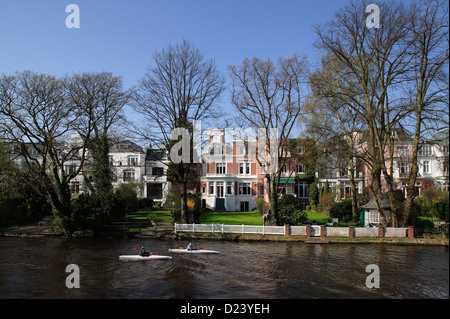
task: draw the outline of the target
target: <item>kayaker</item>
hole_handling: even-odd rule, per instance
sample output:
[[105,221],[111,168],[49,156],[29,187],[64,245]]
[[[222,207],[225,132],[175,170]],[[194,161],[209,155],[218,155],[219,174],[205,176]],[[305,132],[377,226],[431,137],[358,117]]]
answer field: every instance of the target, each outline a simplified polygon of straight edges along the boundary
[[190,251],[194,250],[192,243],[190,242],[186,249]]
[[150,256],[151,254],[145,251],[145,247],[143,246],[142,245],[140,252],[139,251],[139,256],[144,256],[142,257]]

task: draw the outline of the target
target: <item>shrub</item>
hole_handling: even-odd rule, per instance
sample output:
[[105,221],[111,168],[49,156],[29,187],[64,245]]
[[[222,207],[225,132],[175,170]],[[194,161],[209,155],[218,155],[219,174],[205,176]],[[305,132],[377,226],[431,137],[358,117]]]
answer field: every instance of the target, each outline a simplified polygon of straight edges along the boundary
[[295,210],[300,210],[302,209],[302,205],[300,202],[294,195],[290,194],[284,194],[278,201],[278,205],[281,210],[282,207],[293,206]]
[[259,213],[264,214],[270,209],[269,204],[265,202],[264,198],[263,197],[259,197],[255,200],[256,208],[259,212]]
[[432,233],[434,230],[434,224],[431,220],[419,217],[419,218],[416,219],[414,223],[414,227],[419,229],[423,229],[423,232],[426,233]]
[[330,209],[330,216],[334,218],[338,218],[340,222],[347,222],[352,220],[352,202],[350,199],[346,199],[339,203],[334,203]]
[[446,202],[439,202],[433,205],[438,215],[439,219],[444,220],[447,222],[449,222],[449,203],[448,201]]
[[287,206],[283,206],[283,207],[279,209],[279,213],[280,219],[281,224],[298,225],[304,224],[306,222],[307,216],[305,212],[301,210],[297,210],[293,205],[289,205]]
[[130,184],[126,183],[122,183],[116,190],[115,193],[118,197],[122,204],[125,210],[125,212],[131,212],[137,210],[138,206],[138,200],[135,185]]
[[298,199],[294,195],[290,194],[285,194],[278,200],[279,210],[279,216],[281,224],[297,225],[304,224],[307,218],[305,213],[302,210],[302,205]]

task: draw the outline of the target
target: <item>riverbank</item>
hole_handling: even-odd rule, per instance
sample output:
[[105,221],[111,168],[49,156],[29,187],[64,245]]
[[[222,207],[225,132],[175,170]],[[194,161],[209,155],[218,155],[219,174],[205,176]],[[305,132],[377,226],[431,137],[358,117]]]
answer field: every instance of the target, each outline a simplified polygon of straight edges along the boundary
[[[148,228],[140,232],[106,232],[98,234],[98,237],[115,237],[138,238],[167,239],[188,240],[198,240],[202,239],[215,240],[242,241],[263,241],[286,242],[303,242],[309,244],[389,244],[402,245],[449,246],[449,239],[438,236],[430,238],[394,238],[386,237],[382,238],[374,237],[334,237],[328,236],[323,238],[319,237],[310,237],[299,235],[271,235],[249,234],[232,234],[210,233],[174,233],[172,226],[162,226]],[[54,232],[50,231],[49,227],[33,224],[0,231],[0,236],[7,237],[59,237],[64,235],[59,232]]]

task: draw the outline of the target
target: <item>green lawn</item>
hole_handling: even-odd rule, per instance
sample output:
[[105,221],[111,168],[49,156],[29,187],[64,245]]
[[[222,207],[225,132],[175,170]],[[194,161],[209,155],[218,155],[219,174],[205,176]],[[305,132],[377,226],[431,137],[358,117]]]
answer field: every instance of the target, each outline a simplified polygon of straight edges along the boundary
[[[212,224],[239,225],[243,224],[248,225],[263,225],[263,218],[261,214],[253,211],[248,212],[205,212],[200,215],[200,222],[203,224]],[[172,218],[169,210],[155,210],[151,211],[138,211],[131,213],[126,216],[126,221],[131,222],[134,220],[142,220],[149,219],[158,224],[172,224]],[[329,217],[323,214],[313,211],[306,211],[308,218],[313,222],[320,224],[327,224]]]
[[248,225],[263,225],[263,218],[261,214],[253,211],[249,212],[205,212],[201,214],[200,219],[201,224],[212,224],[239,225],[243,224]]
[[171,214],[169,210],[158,210],[148,211],[145,210],[141,211],[137,211],[127,215],[125,217],[128,221],[149,219],[153,222],[160,223],[172,223],[172,219]]
[[327,215],[311,210],[309,211],[305,211],[307,214],[308,219],[312,220],[311,221],[311,222],[315,222],[318,224],[324,225],[328,222],[329,218]]

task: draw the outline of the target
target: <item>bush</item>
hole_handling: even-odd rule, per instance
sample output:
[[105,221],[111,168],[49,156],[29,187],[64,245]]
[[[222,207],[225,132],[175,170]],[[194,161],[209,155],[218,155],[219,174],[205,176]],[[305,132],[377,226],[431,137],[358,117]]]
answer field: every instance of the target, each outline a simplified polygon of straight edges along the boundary
[[416,219],[414,223],[414,227],[418,229],[423,229],[423,232],[426,233],[432,233],[434,230],[434,224],[431,220],[419,217],[419,218]]
[[447,222],[449,222],[449,203],[448,201],[446,202],[441,202],[434,204],[434,207],[438,215],[439,219],[444,220]]
[[352,202],[350,199],[346,199],[339,203],[334,203],[330,209],[330,216],[334,218],[338,218],[340,222],[348,222],[352,220]]
[[302,210],[302,205],[300,202],[294,195],[290,194],[284,194],[278,201],[278,205],[281,211],[281,208],[289,206],[293,206],[294,208],[294,210]]
[[289,205],[287,206],[283,206],[283,207],[279,209],[279,213],[280,219],[281,224],[297,225],[301,225],[306,223],[307,216],[305,212],[301,210],[297,210],[293,205]]
[[255,200],[256,208],[259,212],[259,213],[263,215],[264,214],[268,212],[270,208],[269,204],[265,202],[264,198],[263,197],[259,197]]
[[285,194],[278,200],[279,210],[279,218],[281,224],[298,225],[305,223],[307,218],[306,215],[302,210],[302,204],[294,195],[290,194]]
[[138,209],[138,200],[135,185],[126,183],[124,183],[119,186],[115,192],[119,199],[121,201],[126,213],[134,211]]

